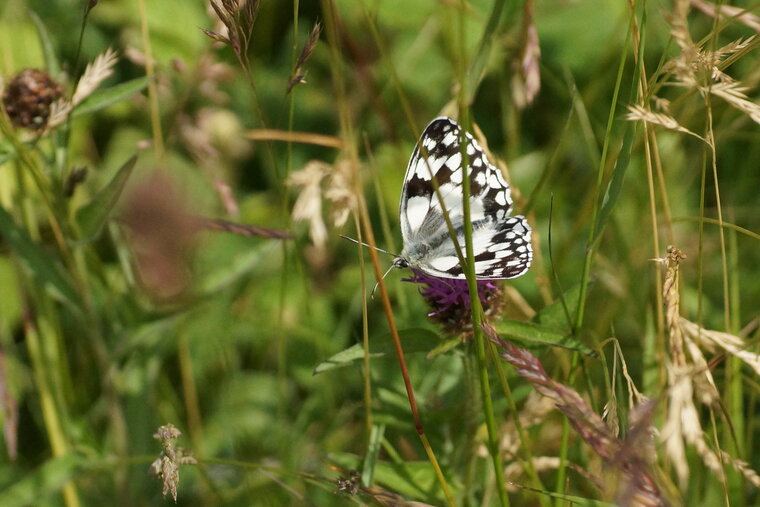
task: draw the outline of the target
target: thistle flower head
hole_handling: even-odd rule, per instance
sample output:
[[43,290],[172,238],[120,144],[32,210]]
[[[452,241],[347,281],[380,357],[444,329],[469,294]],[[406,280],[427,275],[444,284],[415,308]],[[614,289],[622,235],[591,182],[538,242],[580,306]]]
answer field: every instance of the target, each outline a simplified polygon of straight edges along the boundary
[[[427,315],[433,320],[440,323],[450,332],[454,334],[471,331],[471,304],[467,281],[463,279],[444,279],[431,276],[417,269],[412,269],[412,276],[401,280],[420,284],[419,292],[433,310]],[[482,308],[487,316],[501,310],[501,289],[491,280],[477,280],[478,294]]]

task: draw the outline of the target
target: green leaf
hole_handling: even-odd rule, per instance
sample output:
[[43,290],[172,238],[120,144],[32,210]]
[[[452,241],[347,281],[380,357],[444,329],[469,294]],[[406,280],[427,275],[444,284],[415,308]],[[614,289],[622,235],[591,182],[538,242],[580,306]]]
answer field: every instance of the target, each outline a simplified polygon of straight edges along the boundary
[[67,454],[49,460],[43,465],[0,493],[0,505],[7,507],[35,505],[45,504],[44,499],[49,496],[58,493],[62,487],[78,475],[86,463],[86,457],[75,454]]
[[[575,314],[577,310],[580,291],[580,284],[576,284],[574,287],[564,292],[562,296],[564,300],[564,307],[562,299],[559,298],[550,305],[542,309],[537,316],[538,322],[543,325],[552,328],[569,330],[574,322]],[[571,314],[569,323],[567,313]],[[566,314],[565,307],[568,309]]]
[[546,490],[542,490],[518,484],[513,485],[525,491],[529,491],[564,501],[572,505],[595,507],[615,507],[614,503],[607,502],[570,495],[550,491]]
[[596,356],[596,352],[592,349],[575,338],[563,331],[558,329],[534,323],[510,320],[500,322],[495,328],[497,333],[510,339],[530,344],[537,344],[555,346],[577,351],[590,356]]
[[16,158],[17,156],[15,149],[11,143],[4,139],[0,139],[0,166],[11,160]]
[[[440,343],[440,337],[431,330],[420,328],[413,328],[399,331],[401,342],[405,353],[424,352],[431,350]],[[336,368],[347,366],[356,361],[363,359],[364,355],[363,345],[358,343],[338,353],[316,366],[313,373],[315,375]],[[395,349],[390,334],[386,334],[376,338],[370,338],[370,355],[374,357],[380,357],[390,353],[394,353]]]
[[113,104],[129,98],[134,94],[146,88],[150,79],[147,77],[140,77],[102,90],[96,91],[76,106],[72,113],[72,117],[76,117],[97,111],[105,108]]
[[[594,229],[595,233],[592,243],[593,245],[601,235],[622,190],[623,183],[625,172],[629,164],[632,148],[633,141],[637,130],[636,126],[631,127],[631,122],[625,121],[623,125],[623,139],[621,149],[617,160],[613,169],[612,177],[607,187],[599,213],[598,219]],[[632,79],[632,86],[630,90],[628,103],[633,104],[637,103],[638,84],[642,68],[642,58],[643,45],[640,45],[640,53],[634,71]]]
[[[375,471],[375,483],[392,491],[408,499],[428,502],[437,505],[442,505],[445,501],[435,473],[429,462],[415,462],[391,463],[384,461],[377,461]],[[346,470],[358,469],[361,465],[361,459],[348,453],[331,453],[328,460]],[[455,484],[451,481],[447,481],[453,490],[452,494],[457,495]]]
[[626,123],[622,145],[619,156],[614,166],[612,176],[605,193],[595,229],[595,236],[592,242],[594,244],[601,234],[622,191],[624,176],[630,160],[631,149],[635,133],[635,129]]
[[26,230],[19,226],[11,215],[4,208],[0,207],[0,233],[16,254],[20,263],[25,267],[37,283],[57,299],[70,303],[75,307],[78,307],[79,298],[70,281],[68,275],[60,264],[45,251],[42,246],[34,242],[28,234]]
[[367,452],[362,467],[362,484],[366,486],[373,484],[374,480],[374,474],[378,456],[379,453],[382,448],[382,443],[385,433],[385,425],[373,424],[371,430]]
[[10,256],[2,256],[0,259],[0,285],[3,289],[3,297],[0,298],[0,344],[7,346],[5,339],[10,339],[13,334],[11,330],[21,319],[23,311],[22,304],[23,300],[22,296],[21,287],[19,283],[17,273],[18,266]]
[[462,342],[461,337],[456,337],[442,341],[437,345],[427,354],[427,358],[431,359],[443,354],[459,346]]
[[52,42],[46,27],[39,17],[33,11],[29,11],[29,15],[36,27],[42,48],[45,62],[46,69],[50,75],[54,78],[60,73],[60,65],[55,51],[55,47]]
[[98,235],[107,219],[112,209],[118,200],[127,181],[133,169],[137,159],[137,155],[134,155],[121,167],[111,181],[86,205],[77,212],[77,221],[81,229],[83,240],[89,240],[93,239]]

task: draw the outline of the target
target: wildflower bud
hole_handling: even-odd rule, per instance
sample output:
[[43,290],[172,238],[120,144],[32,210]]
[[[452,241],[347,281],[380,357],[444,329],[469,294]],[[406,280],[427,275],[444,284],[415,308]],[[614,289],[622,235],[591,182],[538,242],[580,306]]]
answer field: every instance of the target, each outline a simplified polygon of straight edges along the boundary
[[73,169],[67,178],[64,185],[64,193],[65,197],[72,197],[77,186],[84,182],[86,180],[88,173],[88,169],[85,167],[79,167],[74,169]]
[[2,98],[5,109],[13,125],[35,131],[43,130],[50,115],[51,104],[63,96],[63,89],[60,84],[53,80],[47,72],[36,69],[25,69],[15,76],[10,82]]

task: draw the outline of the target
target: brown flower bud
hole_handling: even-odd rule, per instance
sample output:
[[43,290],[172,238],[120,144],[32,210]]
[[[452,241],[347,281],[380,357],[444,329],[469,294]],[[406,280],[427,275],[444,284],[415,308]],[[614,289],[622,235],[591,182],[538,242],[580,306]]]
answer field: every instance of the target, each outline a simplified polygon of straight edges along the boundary
[[45,127],[50,113],[51,104],[63,96],[63,89],[60,84],[53,80],[47,72],[36,69],[25,69],[19,73],[10,81],[2,99],[8,115],[13,125],[35,131],[39,131]]

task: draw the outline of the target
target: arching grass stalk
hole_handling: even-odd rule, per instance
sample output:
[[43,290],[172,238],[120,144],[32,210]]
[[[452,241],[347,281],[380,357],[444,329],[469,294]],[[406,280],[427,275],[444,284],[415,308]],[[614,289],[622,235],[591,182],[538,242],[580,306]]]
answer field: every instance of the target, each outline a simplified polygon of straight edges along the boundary
[[[387,289],[385,285],[376,249],[376,243],[365,200],[362,192],[357,192],[357,208],[364,238],[370,247],[369,252],[381,299],[407,394],[415,427],[447,502],[451,506],[455,505],[453,497],[436,457],[425,433],[419,413],[406,362]],[[359,170],[358,157],[353,140],[353,130],[347,102],[339,49],[337,28],[339,21],[337,11],[333,0],[321,0],[327,37],[330,42],[330,68],[335,87],[336,102],[338,107],[342,136],[347,142],[347,157],[352,163],[357,188],[362,188]]]
[[[363,362],[364,372],[363,387],[365,418],[365,437],[369,443],[370,436],[372,431],[372,398],[370,368],[369,337],[368,318],[367,312],[366,270],[363,247],[360,243],[357,245],[360,267],[361,290],[362,304],[362,340],[364,352]],[[359,242],[363,241],[359,219],[356,213],[353,213],[354,223],[357,234],[357,238]],[[369,482],[365,485],[372,485]]]
[[359,195],[359,212],[366,241],[370,247],[369,251],[381,298],[393,341],[396,354],[399,362],[404,383],[407,393],[416,430],[421,440],[429,460],[434,470],[449,505],[455,505],[447,483],[425,433],[416,403],[415,397],[405,359],[388,294],[383,278],[375,245],[375,241],[365,202],[362,195]]
[[[485,347],[482,328],[483,313],[479,297],[474,264],[473,233],[471,220],[470,195],[469,157],[467,151],[466,132],[470,130],[470,121],[467,100],[467,90],[465,32],[465,17],[466,7],[465,2],[461,2],[459,7],[457,39],[458,53],[457,72],[459,84],[458,104],[461,128],[460,150],[462,163],[463,211],[466,262],[462,264],[467,280],[470,298],[471,317],[478,364],[478,370],[484,414],[488,435],[487,448],[492,461],[500,505],[506,506],[510,504],[504,477],[504,468],[499,449],[499,443],[488,375]],[[458,240],[455,236],[453,243],[457,244]]]

